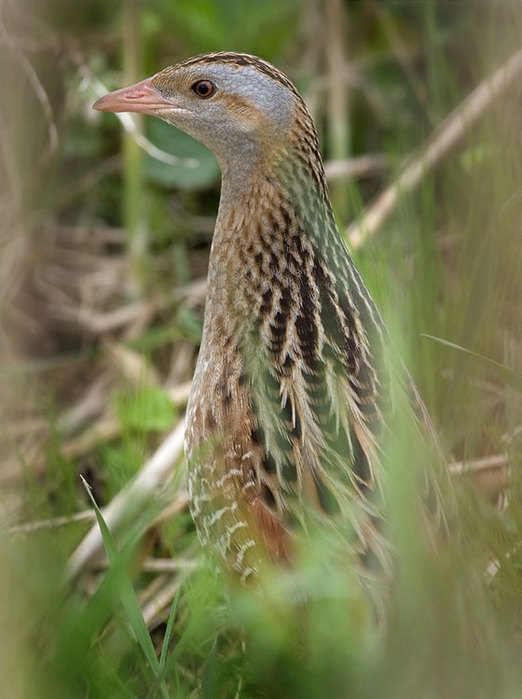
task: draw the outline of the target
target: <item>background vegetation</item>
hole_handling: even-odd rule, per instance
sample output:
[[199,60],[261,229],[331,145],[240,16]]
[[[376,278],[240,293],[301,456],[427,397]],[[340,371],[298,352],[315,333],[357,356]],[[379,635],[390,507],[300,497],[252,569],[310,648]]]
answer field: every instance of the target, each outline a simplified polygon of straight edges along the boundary
[[[0,693],[10,697],[400,697],[520,697],[522,689],[520,661],[522,610],[521,496],[522,158],[522,12],[519,1],[424,0],[131,0],[109,3],[104,0],[4,0],[0,4],[0,328],[1,390]],[[225,599],[222,582],[205,569],[186,507],[180,426],[200,337],[207,256],[219,194],[219,169],[204,148],[155,119],[122,128],[116,117],[92,112],[91,104],[102,92],[130,83],[194,53],[221,49],[246,51],[263,56],[287,72],[305,96],[319,128],[336,213],[363,274],[396,337],[436,423],[460,492],[460,523],[435,562],[422,553],[398,482],[392,494],[401,559],[397,599],[388,630],[380,633],[344,574],[327,580],[312,570],[307,581],[314,602],[299,608],[278,584],[263,601],[232,590]],[[85,477],[113,532],[100,538],[94,508],[79,475]],[[421,335],[446,339],[499,364],[490,363]],[[408,445],[397,439],[397,461],[408,463]],[[147,136],[145,151],[136,141]]]

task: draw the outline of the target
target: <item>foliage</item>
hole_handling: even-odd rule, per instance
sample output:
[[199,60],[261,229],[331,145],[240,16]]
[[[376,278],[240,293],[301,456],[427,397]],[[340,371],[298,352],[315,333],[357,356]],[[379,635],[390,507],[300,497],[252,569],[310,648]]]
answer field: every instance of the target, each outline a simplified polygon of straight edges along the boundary
[[[417,188],[403,193],[392,213],[354,254],[434,418],[455,477],[460,514],[435,560],[425,549],[407,499],[408,439],[398,433],[394,445],[396,477],[389,493],[399,555],[397,585],[388,627],[379,628],[348,570],[317,566],[317,555],[297,573],[279,573],[263,596],[234,588],[204,565],[185,502],[181,464],[168,491],[154,490],[153,502],[117,528],[95,507],[107,552],[72,573],[70,556],[93,520],[93,506],[79,480],[82,473],[101,507],[126,494],[126,486],[183,413],[200,337],[206,263],[219,192],[219,170],[206,149],[156,119],[137,126],[162,151],[198,161],[198,168],[167,165],[147,155],[123,158],[118,119],[90,111],[97,79],[108,89],[122,85],[132,56],[142,76],[193,53],[217,49],[243,50],[269,58],[294,78],[313,111],[327,158],[337,150],[333,93],[346,94],[349,132],[342,157],[379,156],[360,176],[331,181],[341,228],[365,208],[480,81],[520,48],[521,23],[516,3],[307,0],[163,0],[71,3],[66,0],[2,0],[0,14],[3,101],[0,105],[0,228],[2,427],[0,482],[5,531],[0,544],[1,675],[12,697],[338,697],[519,697],[522,680],[518,655],[522,617],[521,553],[522,509],[520,398],[522,304],[520,80],[502,93],[435,169],[427,167]],[[332,63],[329,50],[341,44],[345,58]],[[336,6],[346,21],[331,24],[329,11]]]

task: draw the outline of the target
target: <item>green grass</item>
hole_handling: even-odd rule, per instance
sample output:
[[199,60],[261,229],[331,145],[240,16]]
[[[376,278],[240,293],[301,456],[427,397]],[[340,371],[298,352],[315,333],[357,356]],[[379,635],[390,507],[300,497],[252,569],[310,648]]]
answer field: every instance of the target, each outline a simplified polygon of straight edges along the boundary
[[[204,276],[219,183],[213,159],[205,159],[200,170],[168,174],[162,166],[127,154],[124,177],[112,159],[121,149],[115,117],[86,117],[91,97],[81,90],[78,64],[114,88],[121,83],[120,8],[97,10],[103,3],[85,2],[74,26],[64,26],[60,0],[44,5],[25,0],[18,5],[3,1],[1,22],[12,22],[15,45],[0,42],[8,99],[0,109],[3,131],[14,138],[1,138],[0,192],[3,298],[1,306],[2,535],[0,541],[0,673],[6,696],[19,698],[174,697],[353,697],[358,698],[520,697],[522,690],[520,655],[522,616],[521,342],[522,294],[520,100],[516,81],[434,171],[426,172],[418,188],[404,195],[392,216],[356,254],[357,262],[430,409],[449,462],[491,460],[491,467],[456,477],[458,513],[436,555],[425,543],[410,503],[415,448],[399,424],[389,451],[389,529],[398,551],[396,588],[386,628],[376,624],[371,606],[349,567],[332,565],[320,544],[305,553],[296,572],[277,572],[262,595],[235,587],[204,562],[188,512],[182,505],[169,514],[163,503],[181,502],[182,463],[166,498],[164,490],[143,511],[110,533],[79,479],[83,474],[99,507],[117,495],[182,414],[186,398],[168,392],[190,380],[201,327],[202,295],[185,285]],[[386,151],[392,164],[387,173],[375,172],[346,185],[357,216],[442,120],[488,74],[518,48],[521,25],[514,3],[347,3],[349,33],[344,39],[354,77],[350,83],[350,139],[354,155]],[[324,145],[329,143],[329,118],[322,88],[321,20],[312,3],[256,3],[255,18],[261,28],[278,18],[277,32],[256,31],[244,4],[157,0],[140,6],[144,72],[151,72],[190,53],[217,48],[255,51],[288,70],[311,101]],[[81,511],[96,513],[107,555],[84,566],[73,580],[66,580],[67,561],[93,520],[59,519]],[[201,149],[146,121],[145,130],[160,147],[199,158]],[[47,153],[46,99],[61,140],[58,151]],[[494,506],[507,467],[499,468],[499,458],[511,467],[505,507]],[[120,228],[125,210],[129,227],[146,237],[147,245],[129,243]],[[16,49],[20,44],[41,85],[39,93]],[[106,323],[100,331],[82,320],[86,311]],[[138,182],[147,207],[135,209]],[[111,313],[123,311],[129,315],[113,325]]]

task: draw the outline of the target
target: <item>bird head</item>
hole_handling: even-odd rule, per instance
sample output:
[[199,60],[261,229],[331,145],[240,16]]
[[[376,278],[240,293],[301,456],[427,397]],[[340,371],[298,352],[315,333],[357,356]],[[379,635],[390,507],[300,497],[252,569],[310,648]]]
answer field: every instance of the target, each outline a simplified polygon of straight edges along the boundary
[[93,105],[94,109],[110,112],[134,112],[154,115],[172,124],[203,143],[216,155],[222,168],[226,169],[231,160],[243,159],[253,163],[282,151],[291,139],[292,125],[304,106],[301,98],[288,78],[274,67],[262,60],[247,54],[227,53],[202,54],[165,69],[153,76],[131,86],[114,91],[104,96]]

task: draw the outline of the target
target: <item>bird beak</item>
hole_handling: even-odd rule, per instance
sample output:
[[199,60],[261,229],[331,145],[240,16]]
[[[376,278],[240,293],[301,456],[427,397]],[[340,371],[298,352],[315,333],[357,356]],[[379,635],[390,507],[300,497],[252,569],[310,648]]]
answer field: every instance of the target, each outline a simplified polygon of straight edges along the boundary
[[156,89],[151,86],[151,80],[154,78],[148,78],[133,85],[109,93],[100,98],[94,103],[92,108],[100,111],[109,112],[134,112],[154,115],[158,111],[167,108],[172,108],[173,104],[163,97]]

